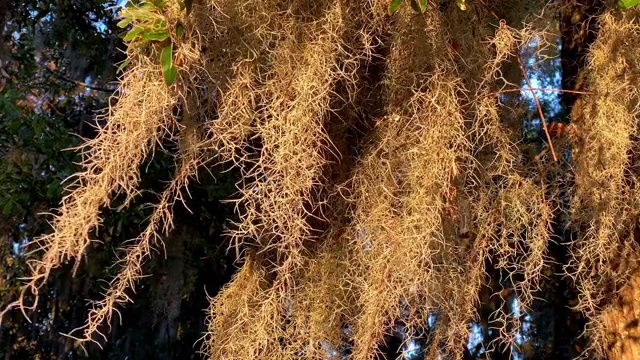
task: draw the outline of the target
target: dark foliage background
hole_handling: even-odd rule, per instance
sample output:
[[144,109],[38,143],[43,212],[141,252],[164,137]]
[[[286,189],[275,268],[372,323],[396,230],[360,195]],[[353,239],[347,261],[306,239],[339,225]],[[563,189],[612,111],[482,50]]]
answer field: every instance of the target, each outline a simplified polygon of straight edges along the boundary
[[[113,1],[91,0],[31,1],[1,2],[0,7],[0,28],[3,32],[0,47],[3,75],[0,85],[0,302],[3,307],[18,296],[22,278],[27,272],[25,261],[33,255],[25,252],[23,245],[34,237],[51,230],[42,213],[55,208],[62,198],[62,182],[78,169],[80,139],[95,136],[96,113],[107,107],[113,90],[117,87],[116,64],[124,60],[123,45],[116,25],[117,3]],[[107,268],[120,254],[118,249],[125,241],[134,237],[144,228],[149,212],[144,205],[157,197],[153,190],[160,191],[175,167],[169,154],[160,152],[142,168],[144,188],[153,189],[140,194],[133,205],[118,212],[118,198],[112,204],[112,209],[104,209],[104,226],[94,236],[95,240],[80,270],[74,275],[69,268],[59,269],[51,277],[36,308],[28,312],[30,323],[19,311],[5,314],[0,330],[0,359],[187,359],[200,357],[193,346],[205,330],[204,311],[208,303],[207,293],[212,296],[228,280],[234,269],[220,236],[224,222],[232,216],[231,208],[219,202],[234,190],[235,175],[211,169],[191,191],[193,198],[190,209],[176,206],[175,219],[178,227],[168,248],[158,249],[158,256],[144,266],[151,276],[142,280],[134,303],[122,310],[122,321],[115,321],[107,339],[99,339],[105,346],[103,352],[93,346],[88,349],[88,358],[72,338],[60,336],[83,324],[90,304],[88,300],[98,298],[105,284],[101,279],[110,279],[113,269]]]

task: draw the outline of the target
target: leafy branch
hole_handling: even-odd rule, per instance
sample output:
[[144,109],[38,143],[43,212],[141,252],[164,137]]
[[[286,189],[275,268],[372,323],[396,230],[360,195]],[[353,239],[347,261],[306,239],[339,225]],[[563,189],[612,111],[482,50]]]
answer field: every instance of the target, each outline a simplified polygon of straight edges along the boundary
[[637,6],[639,3],[640,5],[640,0],[619,0],[618,5],[618,6],[622,8],[627,9]]
[[[122,20],[118,22],[117,26],[121,28],[126,28],[131,26],[131,29],[122,36],[123,40],[131,43],[129,44],[158,44],[162,46],[160,53],[160,63],[162,67],[165,84],[170,85],[174,83],[177,76],[178,70],[175,64],[173,56],[173,43],[171,40],[171,31],[163,13],[166,5],[164,0],[152,0],[150,1],[142,1],[136,4],[132,2],[128,3],[121,12]],[[185,10],[187,15],[191,12],[192,4],[192,0],[185,0],[180,2],[180,10]],[[173,30],[177,37],[182,37],[184,33],[184,27],[179,22]],[[125,61],[118,68],[119,73],[129,62]]]

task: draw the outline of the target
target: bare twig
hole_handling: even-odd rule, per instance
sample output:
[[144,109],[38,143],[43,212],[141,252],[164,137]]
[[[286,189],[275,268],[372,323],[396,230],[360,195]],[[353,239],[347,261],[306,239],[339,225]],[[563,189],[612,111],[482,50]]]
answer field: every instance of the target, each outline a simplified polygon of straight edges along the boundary
[[558,161],[557,157],[550,135],[548,131],[547,125],[540,103],[539,99],[535,92],[534,88],[532,86],[519,54],[516,54],[517,60],[522,73],[524,78],[531,93],[535,101],[541,120],[542,126],[543,124],[543,129],[547,139],[552,156],[555,162]]
[[83,82],[75,80],[63,75],[56,72],[46,67],[42,67],[46,70],[59,79],[76,85],[79,86],[85,87],[92,90],[112,93],[116,91],[116,89],[99,87],[87,84]]
[[524,91],[532,91],[553,92],[570,93],[591,95],[595,93],[592,92],[584,91],[566,90],[554,88],[531,88],[526,89],[520,88],[506,89],[491,93],[487,94],[487,96],[493,96],[505,93]]

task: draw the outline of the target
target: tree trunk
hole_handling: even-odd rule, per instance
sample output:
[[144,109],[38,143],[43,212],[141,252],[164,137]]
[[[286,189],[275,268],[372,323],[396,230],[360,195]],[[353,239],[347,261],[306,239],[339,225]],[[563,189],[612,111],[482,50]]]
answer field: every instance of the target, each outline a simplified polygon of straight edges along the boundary
[[[562,89],[581,91],[587,90],[583,71],[587,60],[586,56],[591,45],[598,35],[597,17],[605,10],[605,2],[598,0],[565,0],[561,13],[562,47],[561,51],[562,75]],[[600,323],[604,331],[607,345],[605,352],[608,360],[633,360],[640,359],[640,296],[640,272],[636,272],[631,277],[627,285],[617,294],[612,294],[610,306],[601,314]],[[572,93],[562,93],[562,104],[570,115],[570,122],[582,115],[581,95]],[[560,316],[556,315],[556,336],[560,335],[558,331],[570,330],[573,326],[565,327]],[[555,249],[554,254],[557,260],[561,260],[567,254],[565,249]],[[566,316],[570,310],[566,308],[559,310],[561,316]],[[635,234],[636,241],[640,240],[640,234]]]
[[640,273],[636,273],[631,279],[625,288],[620,291],[618,300],[616,304],[602,314],[602,324],[607,335],[607,360],[633,360],[640,359]]

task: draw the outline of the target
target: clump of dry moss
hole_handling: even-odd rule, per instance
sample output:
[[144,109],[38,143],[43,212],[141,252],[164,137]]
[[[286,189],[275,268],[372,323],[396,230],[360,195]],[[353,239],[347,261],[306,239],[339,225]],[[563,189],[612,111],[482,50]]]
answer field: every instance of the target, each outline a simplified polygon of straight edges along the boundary
[[606,11],[599,19],[600,28],[597,39],[591,48],[587,69],[589,89],[593,94],[584,97],[574,108],[575,125],[578,130],[574,145],[575,163],[575,195],[573,199],[572,219],[578,235],[572,247],[572,274],[581,291],[579,309],[585,313],[590,321],[588,329],[599,356],[604,356],[605,345],[611,343],[610,334],[618,333],[618,329],[605,327],[608,322],[600,315],[602,310],[606,310],[605,314],[615,307],[615,303],[608,304],[609,309],[603,309],[602,304],[607,304],[609,295],[621,289],[638,267],[638,246],[635,234],[638,220],[637,167],[638,127],[640,96],[638,74],[638,60],[640,52],[636,45],[640,38],[640,28],[637,23],[638,10]]
[[[376,120],[362,158],[358,160],[351,179],[344,186],[349,204],[346,223],[329,223],[329,234],[341,234],[317,238],[308,232],[299,240],[282,242],[298,231],[276,232],[285,223],[274,219],[283,215],[308,227],[308,219],[315,217],[312,201],[319,201],[305,193],[303,197],[312,210],[297,219],[295,208],[278,208],[292,203],[296,197],[272,198],[288,188],[277,172],[292,169],[297,161],[296,151],[288,150],[293,162],[276,161],[268,165],[277,170],[270,175],[263,162],[270,159],[267,145],[261,144],[257,171],[247,177],[259,179],[245,186],[244,197],[255,197],[239,227],[241,239],[274,239],[261,244],[261,271],[271,271],[262,300],[254,310],[255,326],[264,331],[241,334],[220,332],[229,318],[219,310],[224,302],[232,302],[227,292],[237,291],[248,278],[236,278],[214,303],[211,315],[212,330],[206,348],[215,358],[229,356],[236,345],[252,356],[290,358],[302,355],[311,358],[330,356],[347,339],[354,340],[353,358],[371,358],[397,319],[405,317],[406,327],[420,328],[434,311],[440,314],[442,324],[436,336],[451,354],[461,356],[460,344],[467,338],[467,322],[473,317],[478,289],[484,282],[484,260],[494,249],[506,271],[527,277],[527,282],[515,284],[526,306],[536,288],[539,271],[543,264],[551,211],[544,197],[544,190],[518,166],[518,149],[499,117],[499,105],[490,93],[495,92],[502,63],[512,57],[518,44],[530,38],[531,28],[521,31],[501,26],[493,37],[484,28],[478,37],[489,36],[491,48],[478,42],[469,52],[479,51],[478,63],[469,65],[451,53],[446,15],[459,20],[460,12],[441,13],[434,8],[418,18],[408,10],[398,13],[389,27],[374,28],[371,35],[389,43],[385,74],[380,85],[380,100],[386,115]],[[315,145],[298,146],[307,153],[307,162],[320,155],[319,162],[309,168],[319,172],[328,155],[322,150],[327,132],[318,134]],[[358,16],[375,16],[383,4],[373,4],[370,14],[347,6],[335,9],[355,18],[350,23],[367,23]],[[362,59],[360,44],[345,43],[339,61],[350,63]],[[463,75],[484,74],[481,84],[469,83],[465,89]],[[336,71],[329,85],[353,80]],[[260,141],[269,141],[268,128],[258,128]],[[313,240],[326,242],[315,256]],[[333,127],[331,117],[315,126]],[[324,185],[323,180],[307,185],[302,190]],[[296,184],[307,175],[285,178]],[[234,306],[249,307],[246,296]],[[322,32],[316,30],[312,37],[322,42]],[[331,65],[323,64],[324,73],[332,73]],[[289,103],[284,98],[277,103],[286,108]],[[262,212],[251,210],[255,200]],[[278,226],[255,227],[272,222]],[[315,81],[306,81],[310,90]],[[329,206],[338,199],[328,198]],[[466,238],[473,231],[472,243]],[[267,112],[277,109],[273,103]],[[290,133],[297,134],[298,124]],[[509,333],[501,340],[510,341]],[[352,34],[347,27],[342,34]],[[266,339],[263,334],[277,334]],[[319,17],[328,22],[336,19]],[[356,119],[342,118],[347,123]],[[311,115],[313,108],[305,105]]]

